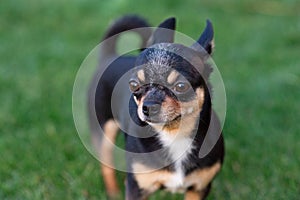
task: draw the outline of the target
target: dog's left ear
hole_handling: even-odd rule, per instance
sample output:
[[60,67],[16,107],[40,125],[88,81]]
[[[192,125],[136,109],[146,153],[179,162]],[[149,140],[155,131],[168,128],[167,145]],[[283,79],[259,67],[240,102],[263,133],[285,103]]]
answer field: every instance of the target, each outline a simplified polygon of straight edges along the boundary
[[152,34],[149,40],[148,41],[147,46],[150,46],[154,44],[161,43],[173,43],[174,41],[174,37],[176,25],[176,19],[173,17],[171,17],[162,22],[158,27]]
[[211,54],[213,52],[214,44],[213,40],[214,36],[214,32],[212,24],[210,21],[211,20],[206,20],[206,25],[205,29],[201,35],[199,39],[198,39],[196,44],[192,45],[192,48],[197,49],[195,50],[200,49],[196,47],[199,45],[200,45],[205,49],[208,54]]

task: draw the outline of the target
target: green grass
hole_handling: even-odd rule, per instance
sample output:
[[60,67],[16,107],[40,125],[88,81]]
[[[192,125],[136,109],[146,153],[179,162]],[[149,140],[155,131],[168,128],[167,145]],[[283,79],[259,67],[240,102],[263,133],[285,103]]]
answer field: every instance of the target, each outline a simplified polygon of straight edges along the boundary
[[[204,26],[204,20],[209,17],[214,24],[216,48],[214,59],[224,79],[228,99],[226,123],[224,129],[227,153],[222,173],[217,177],[209,199],[298,199],[300,195],[300,140],[298,135],[300,131],[299,87],[300,83],[300,2],[295,0],[275,1],[220,1],[181,1],[177,0],[157,1],[127,1],[123,0],[89,1],[76,0],[72,1],[47,0],[41,1],[34,0],[22,1],[11,0],[0,2],[0,97],[1,101],[0,124],[0,199],[105,199],[97,161],[86,151],[79,138],[74,127],[72,115],[72,88],[76,73],[82,61],[92,48],[97,45],[109,21],[123,14],[130,13],[137,13],[147,17],[152,24],[156,25],[168,16],[176,16],[178,20],[178,30],[196,39]],[[151,199],[173,199],[167,193],[160,193]]]

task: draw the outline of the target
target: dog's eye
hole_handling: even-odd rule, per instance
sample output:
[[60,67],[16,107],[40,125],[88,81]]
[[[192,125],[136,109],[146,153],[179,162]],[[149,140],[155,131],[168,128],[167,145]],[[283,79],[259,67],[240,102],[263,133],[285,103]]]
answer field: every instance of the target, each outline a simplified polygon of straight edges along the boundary
[[181,83],[177,83],[174,88],[175,91],[177,92],[182,93],[188,90],[190,86],[189,85],[188,83],[180,82]]
[[140,85],[138,82],[134,81],[130,81],[129,84],[130,90],[133,92],[137,91],[139,89]]

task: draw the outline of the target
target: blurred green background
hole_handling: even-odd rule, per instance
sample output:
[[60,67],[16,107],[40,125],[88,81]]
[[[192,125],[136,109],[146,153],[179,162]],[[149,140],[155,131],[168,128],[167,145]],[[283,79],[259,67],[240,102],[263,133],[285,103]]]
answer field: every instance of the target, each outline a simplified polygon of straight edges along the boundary
[[[0,92],[1,105],[0,118],[0,199],[105,199],[102,182],[97,161],[86,151],[79,138],[74,127],[72,115],[72,88],[76,73],[81,63],[91,49],[98,44],[104,31],[112,20],[124,14],[133,13],[140,14],[148,19],[151,24],[156,25],[168,16],[177,16],[178,30],[196,39],[204,27],[205,19],[209,18],[214,23],[216,48],[214,60],[222,74],[227,94],[227,116],[224,129],[227,152],[223,169],[214,183],[209,199],[300,199],[300,136],[300,118],[299,93],[300,77],[300,4],[299,0],[270,1],[255,0],[249,1],[227,0],[184,1],[174,0],[157,1],[93,0],[31,0],[25,1],[9,0],[0,2]],[[160,192],[151,199],[181,199],[181,196],[171,196],[167,193]],[[120,174],[120,182],[122,185],[124,175]]]

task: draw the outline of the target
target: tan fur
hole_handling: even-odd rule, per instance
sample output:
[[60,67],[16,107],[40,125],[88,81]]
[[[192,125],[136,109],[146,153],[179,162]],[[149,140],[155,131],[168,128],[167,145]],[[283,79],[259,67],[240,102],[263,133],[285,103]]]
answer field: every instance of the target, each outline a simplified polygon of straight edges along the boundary
[[199,192],[195,191],[188,191],[185,193],[184,200],[199,200],[203,198],[203,194],[202,196]]
[[205,189],[215,176],[221,168],[221,164],[222,163],[218,162],[211,166],[212,167],[196,170],[187,176],[184,183],[190,186],[194,186],[195,190],[197,191],[201,191]]
[[[154,170],[142,164],[138,163],[134,163],[133,166],[133,170],[135,178],[140,188],[145,189],[149,194],[156,191],[158,189],[166,182],[171,178],[171,173],[165,170],[160,170],[152,171]],[[151,171],[153,172],[148,172]]]
[[204,90],[203,88],[200,88],[196,89],[196,94],[197,98],[189,102],[177,102],[173,99],[169,97],[166,98],[165,102],[162,103],[162,111],[166,113],[171,112],[168,109],[173,111],[173,115],[178,115],[180,112],[182,116],[180,120],[172,122],[173,123],[166,124],[163,126],[155,124],[156,125],[152,125],[158,132],[163,131],[167,132],[170,134],[174,135],[178,133],[179,133],[183,136],[187,136],[191,134],[197,122],[200,111],[201,112],[204,101]]
[[[165,117],[166,118],[168,118],[168,120],[172,119],[180,114],[180,107],[179,102],[172,98],[167,96],[161,106],[161,111]],[[169,129],[177,128],[176,127],[175,123],[172,123],[168,124]]]
[[145,80],[145,74],[143,69],[142,69],[138,71],[137,74],[138,79],[142,82],[146,81]]
[[109,167],[114,165],[113,160],[113,148],[116,139],[117,133],[119,128],[114,120],[109,120],[105,123],[104,127],[104,131],[105,137],[103,137],[103,138],[99,154],[102,160],[101,165],[101,171],[103,176],[104,182],[108,196],[113,199],[117,198],[119,195],[120,191],[117,184],[116,178],[115,169]]
[[173,84],[176,80],[178,78],[179,74],[177,71],[173,70],[169,75],[167,78],[167,82],[170,84]]
[[[199,87],[196,91],[196,98],[189,102],[180,102],[170,97],[166,97],[165,101],[162,104],[162,112],[165,116],[170,117],[178,116],[180,113],[182,117],[180,120],[172,122],[173,123],[163,125],[159,124],[150,124],[159,132],[164,131],[171,135],[182,137],[186,137],[191,135],[196,124],[204,102],[204,89]],[[133,169],[134,175],[140,188],[144,189],[147,195],[156,191],[162,186],[166,186],[165,184],[169,183],[175,175],[175,172],[170,172],[166,170],[154,170],[140,163],[133,163]],[[184,178],[182,186],[178,188],[177,192],[184,192],[187,188],[192,186],[196,191],[186,191],[185,200],[202,199],[204,194],[204,190],[214,177],[220,169],[221,165],[220,163],[217,163],[211,167],[203,169],[198,170],[190,174]],[[142,97],[141,101],[137,102],[138,106],[138,112],[142,113],[142,103],[144,99]],[[176,135],[178,133],[181,135]]]
[[[178,188],[177,192],[186,191],[185,200],[202,199],[203,195],[203,192],[208,185],[213,179],[220,169],[221,165],[219,161],[212,166],[207,168],[201,169],[196,170],[185,177],[181,188]],[[169,182],[174,174],[166,170],[154,170],[140,163],[133,163],[133,170],[135,178],[140,188],[144,189],[149,194],[153,193],[166,183]],[[195,189],[192,191],[187,191],[185,190],[189,187],[193,187]]]

